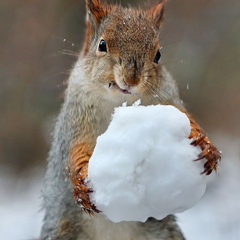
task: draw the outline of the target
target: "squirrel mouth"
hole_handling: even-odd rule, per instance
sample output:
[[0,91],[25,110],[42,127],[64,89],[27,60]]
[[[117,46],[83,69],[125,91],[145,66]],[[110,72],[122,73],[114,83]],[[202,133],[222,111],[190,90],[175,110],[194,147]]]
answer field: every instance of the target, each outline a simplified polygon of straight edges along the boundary
[[110,82],[108,85],[109,88],[113,88],[116,89],[121,92],[125,94],[131,94],[131,93],[128,89],[124,89],[120,88],[116,82]]

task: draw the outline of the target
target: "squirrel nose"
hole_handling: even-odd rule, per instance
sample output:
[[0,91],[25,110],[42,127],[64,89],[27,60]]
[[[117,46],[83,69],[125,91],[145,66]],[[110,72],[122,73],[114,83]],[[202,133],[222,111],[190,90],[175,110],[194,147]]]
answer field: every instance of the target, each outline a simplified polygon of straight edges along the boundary
[[123,80],[124,84],[128,86],[135,86],[139,84],[140,80],[140,78],[134,75],[132,75],[128,76],[130,75],[126,76],[125,77]]
[[125,67],[125,76],[123,80],[124,83],[129,86],[135,86],[139,84],[140,80],[140,76],[141,68],[136,59],[133,55],[131,58],[130,56],[128,63]]

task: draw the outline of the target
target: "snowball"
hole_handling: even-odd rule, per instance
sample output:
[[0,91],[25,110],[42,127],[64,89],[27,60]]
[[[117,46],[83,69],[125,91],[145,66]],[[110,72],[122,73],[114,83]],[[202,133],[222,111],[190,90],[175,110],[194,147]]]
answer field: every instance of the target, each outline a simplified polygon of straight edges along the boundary
[[197,147],[190,145],[191,141],[188,137],[190,134],[191,129],[188,117],[173,106],[139,106],[135,105],[130,107],[124,106],[116,108],[111,122],[106,132],[98,137],[96,146],[89,163],[89,174],[90,186],[95,191],[90,195],[91,200],[104,215],[113,222],[130,221],[146,221],[150,216],[160,220],[168,215],[185,211],[195,205],[204,194],[206,187],[206,181],[205,176],[200,174],[203,170],[203,165],[202,161],[194,162],[201,150]]

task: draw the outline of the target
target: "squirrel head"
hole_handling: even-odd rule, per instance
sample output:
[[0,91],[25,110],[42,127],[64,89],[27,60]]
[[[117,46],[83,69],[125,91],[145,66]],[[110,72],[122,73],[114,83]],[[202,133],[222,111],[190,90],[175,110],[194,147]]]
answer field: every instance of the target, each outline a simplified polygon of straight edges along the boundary
[[83,51],[83,55],[86,60],[87,70],[94,82],[99,82],[105,86],[108,90],[115,94],[132,94],[139,95],[148,94],[149,96],[153,95],[156,87],[159,87],[161,79],[161,67],[160,60],[161,56],[159,38],[164,15],[164,11],[165,1],[161,1],[152,8],[146,10],[130,8],[124,8],[118,5],[102,5],[99,0],[86,0],[87,14],[86,20],[87,26],[87,32]]

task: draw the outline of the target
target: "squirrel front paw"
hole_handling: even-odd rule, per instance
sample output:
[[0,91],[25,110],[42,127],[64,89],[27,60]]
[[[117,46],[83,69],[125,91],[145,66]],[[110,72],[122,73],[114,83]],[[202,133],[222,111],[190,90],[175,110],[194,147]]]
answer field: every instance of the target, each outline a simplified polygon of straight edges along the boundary
[[89,214],[89,215],[93,215],[96,213],[100,213],[101,211],[97,209],[97,207],[93,204],[91,203],[89,194],[93,192],[93,190],[87,186],[86,181],[83,177],[79,176],[77,180],[77,183],[74,188],[74,193],[73,197],[77,203],[81,206],[82,210]]
[[72,182],[73,183],[74,191],[73,197],[77,203],[81,206],[82,210],[89,214],[89,215],[93,215],[96,213],[102,212],[98,210],[95,205],[91,203],[89,194],[94,191],[92,189],[88,187],[87,181],[88,175],[88,166],[89,160],[92,154],[93,148],[89,145],[85,143],[81,143],[83,144],[75,144],[71,150],[70,156],[69,169],[69,175]]
[[205,134],[201,133],[200,132],[197,136],[192,138],[192,140],[191,145],[196,146],[201,146],[199,147],[203,150],[202,151],[198,156],[198,158],[193,161],[197,161],[201,160],[205,158],[206,160],[205,164],[204,165],[204,171],[200,174],[204,174],[209,175],[213,170],[217,171],[218,170],[218,166],[221,159],[221,153],[213,144],[208,138]]

